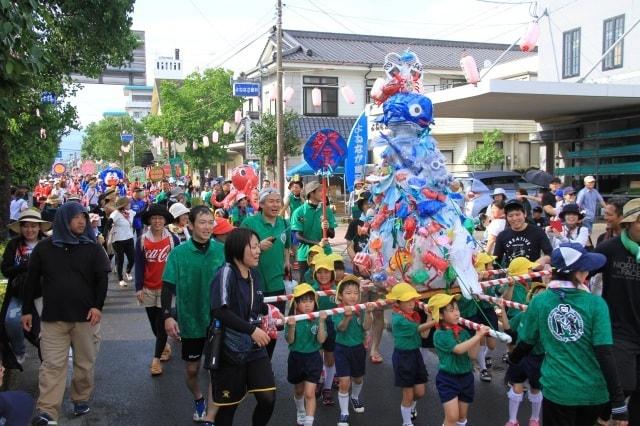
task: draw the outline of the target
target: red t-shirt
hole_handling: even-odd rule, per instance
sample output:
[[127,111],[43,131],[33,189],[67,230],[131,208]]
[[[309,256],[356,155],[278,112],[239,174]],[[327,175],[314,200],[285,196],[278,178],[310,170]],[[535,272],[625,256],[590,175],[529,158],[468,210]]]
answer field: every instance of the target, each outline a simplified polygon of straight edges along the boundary
[[171,249],[171,236],[169,236],[162,240],[155,242],[147,238],[143,238],[144,242],[143,252],[145,257],[144,276],[144,281],[143,286],[149,289],[158,289],[162,287],[162,277],[168,255]]

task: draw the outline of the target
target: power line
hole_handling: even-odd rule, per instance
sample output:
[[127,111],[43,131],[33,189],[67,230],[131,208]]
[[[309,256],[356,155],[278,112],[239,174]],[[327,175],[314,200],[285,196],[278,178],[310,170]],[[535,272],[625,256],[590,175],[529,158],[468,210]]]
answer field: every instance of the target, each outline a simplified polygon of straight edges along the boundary
[[268,29],[268,30],[260,34],[235,52],[216,65],[214,68],[218,68],[236,55],[242,52],[243,51],[258,40],[263,36],[270,32],[271,28]]
[[341,22],[339,21],[333,16],[319,7],[311,0],[307,0],[308,2],[325,15],[330,19],[335,22],[339,25],[341,26],[351,33],[355,34],[356,32]]
[[209,20],[209,19],[201,10],[196,4],[193,0],[189,0],[191,4],[194,8],[200,15],[209,25],[211,28],[216,34],[219,37],[228,45],[231,46],[231,44],[222,34],[217,31],[216,26],[214,23]]

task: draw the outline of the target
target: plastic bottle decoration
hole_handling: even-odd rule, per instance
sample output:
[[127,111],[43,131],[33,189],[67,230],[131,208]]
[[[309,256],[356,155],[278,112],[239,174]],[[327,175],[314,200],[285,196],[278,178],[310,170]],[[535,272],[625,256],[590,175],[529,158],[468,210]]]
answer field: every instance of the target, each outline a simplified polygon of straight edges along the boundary
[[322,97],[321,90],[318,88],[314,88],[311,93],[312,97],[312,105],[315,107],[320,107],[322,103]]
[[230,130],[230,123],[225,121],[223,124],[223,134],[229,134]]
[[218,131],[214,131],[212,134],[211,141],[214,143],[218,143],[219,141],[219,135]]
[[343,97],[347,103],[351,104],[355,104],[356,98],[355,94],[351,87],[347,85],[344,85],[340,90]]
[[202,137],[203,146],[205,147],[209,147],[209,143],[210,144],[208,136],[206,136],[206,135]]
[[285,102],[289,102],[292,98],[293,96],[295,91],[294,90],[292,87],[286,87],[283,94],[283,101]]
[[522,52],[528,52],[532,51],[535,47],[540,34],[540,29],[538,23],[534,21],[530,23],[525,34],[522,37],[520,41],[520,48]]
[[239,124],[242,120],[242,111],[240,110],[236,110],[234,116],[234,120],[236,124]]
[[460,65],[462,69],[466,79],[468,83],[476,85],[480,80],[478,68],[475,59],[471,56],[467,54],[463,55],[460,61]]

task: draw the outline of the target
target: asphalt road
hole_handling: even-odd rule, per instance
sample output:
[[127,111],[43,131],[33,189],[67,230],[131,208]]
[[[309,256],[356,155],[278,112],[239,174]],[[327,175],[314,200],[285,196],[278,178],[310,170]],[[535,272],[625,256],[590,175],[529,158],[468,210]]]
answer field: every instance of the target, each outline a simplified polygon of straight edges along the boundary
[[[164,375],[152,378],[148,372],[153,350],[154,340],[143,308],[138,306],[132,288],[120,289],[112,278],[102,321],[102,341],[96,367],[96,390],[89,414],[74,419],[71,413],[72,407],[67,394],[63,407],[64,416],[60,419],[62,425],[150,425],[191,425],[192,401],[184,381],[184,363],[176,356],[164,364]],[[383,336],[382,353],[386,361],[379,365],[368,364],[362,396],[366,409],[364,414],[352,414],[351,425],[400,425],[400,389],[393,387],[393,372],[391,364],[392,338],[386,331]],[[489,384],[476,381],[476,400],[470,410],[469,425],[493,426],[505,423],[507,404],[503,383],[504,365],[499,359],[505,348],[499,348],[494,353],[494,381]],[[277,404],[270,425],[295,425],[295,409],[292,399],[292,387],[286,381],[287,346],[281,336],[272,362],[277,384]],[[433,383],[437,369],[437,357],[430,353],[427,364],[430,379],[426,397],[418,402],[419,417],[414,425],[442,425],[443,412]],[[10,385],[12,389],[23,389],[37,396],[37,364],[35,352],[31,347],[24,372],[12,374]],[[339,408],[319,405],[316,415],[316,426],[336,425]],[[254,402],[250,395],[242,404],[236,415],[236,425],[249,425]],[[525,401],[521,406],[520,421],[525,425],[529,412],[529,403]],[[179,354],[179,343],[173,342],[174,355]],[[208,381],[204,371],[200,378],[204,387]]]
[[[179,359],[180,343],[172,342],[174,358],[164,364],[164,375],[151,378],[149,371],[154,342],[144,309],[137,304],[132,287],[121,289],[112,275],[102,323],[102,341],[96,368],[96,389],[89,414],[73,419],[67,392],[60,424],[73,426],[131,425],[152,426],[192,425],[192,400],[184,382],[184,363]],[[400,409],[401,390],[393,386],[393,372],[391,364],[392,340],[389,332],[384,332],[381,350],[386,362],[379,365],[368,364],[362,396],[366,409],[364,414],[351,414],[351,426],[375,425],[401,425]],[[483,383],[476,379],[476,399],[470,409],[468,426],[494,426],[504,424],[507,419],[507,398],[503,381],[505,366],[500,359],[505,350],[503,346],[494,351],[493,383]],[[277,384],[277,404],[270,425],[295,425],[295,408],[292,399],[292,386],[286,382],[287,347],[281,335],[273,359],[273,367]],[[427,395],[417,405],[419,415],[415,426],[438,426],[442,424],[443,411],[436,392],[434,383],[437,370],[437,356],[429,354],[427,365],[429,376]],[[38,364],[34,348],[30,348],[24,372],[10,374],[10,388],[26,390],[36,396]],[[316,426],[335,425],[339,411],[338,407],[325,407],[319,404],[316,415]],[[250,395],[241,405],[236,416],[236,425],[249,425],[254,402]],[[530,403],[525,399],[521,406],[519,418],[521,424],[526,424],[530,413]],[[345,231],[341,225],[335,249],[339,252],[344,251],[344,243],[340,240]],[[204,371],[200,376],[203,387],[207,385],[208,377]],[[337,391],[334,396],[337,403]]]

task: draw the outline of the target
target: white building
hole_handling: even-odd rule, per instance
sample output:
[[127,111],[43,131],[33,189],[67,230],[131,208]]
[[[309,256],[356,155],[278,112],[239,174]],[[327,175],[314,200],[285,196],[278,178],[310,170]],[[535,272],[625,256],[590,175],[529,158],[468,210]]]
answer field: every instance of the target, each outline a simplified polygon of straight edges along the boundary
[[153,90],[153,86],[132,86],[126,85],[123,89],[124,94],[127,98],[125,105],[125,110],[134,120],[138,121],[150,114],[151,110],[152,94]]
[[[617,0],[604,3],[594,0],[548,0],[540,3],[539,13],[548,12],[539,20],[540,36],[538,46],[539,66],[538,81],[499,81],[486,79],[474,87],[457,88],[437,93],[432,98],[436,109],[442,115],[448,117],[523,119],[528,118],[538,122],[539,130],[537,138],[543,145],[541,153],[541,166],[549,172],[564,177],[566,183],[581,187],[585,175],[596,175],[600,191],[605,194],[632,192],[640,186],[640,56],[640,2],[632,0]],[[628,31],[628,35],[606,55],[607,50]]]
[[[496,60],[509,46],[501,44],[452,41],[284,30],[283,35],[283,51],[284,87],[291,87],[295,91],[285,107],[301,115],[298,125],[298,132],[302,143],[315,131],[325,127],[334,128],[346,138],[356,118],[370,103],[370,92],[376,78],[384,76],[382,66],[386,55],[393,52],[401,53],[409,48],[417,54],[424,67],[423,79],[425,92],[430,96],[434,92],[466,84],[459,62],[462,52],[472,54],[479,64]],[[482,139],[482,131],[500,129],[504,132],[502,147],[508,153],[504,164],[496,166],[505,168],[526,167],[538,163],[537,150],[530,147],[530,133],[536,131],[535,121],[527,120],[502,120],[450,119],[440,118],[436,107],[434,115],[436,122],[433,132],[439,142],[439,146],[449,163],[450,169],[468,169],[463,163],[469,150],[473,150]],[[275,114],[275,35],[271,34],[255,67],[240,77],[262,82],[261,112]],[[497,67],[492,73],[499,77],[526,80],[535,79],[537,74],[536,52],[522,53],[516,48],[506,52],[503,68]],[[340,87],[349,86],[355,92],[356,102],[350,105],[339,93]],[[314,107],[311,101],[311,90],[319,88],[322,94],[322,106]],[[303,161],[301,157],[288,158],[287,167],[292,167]],[[257,101],[250,99],[246,107],[250,111],[258,110]],[[372,120],[381,110],[375,107],[371,112]],[[369,163],[375,162],[370,153]]]

